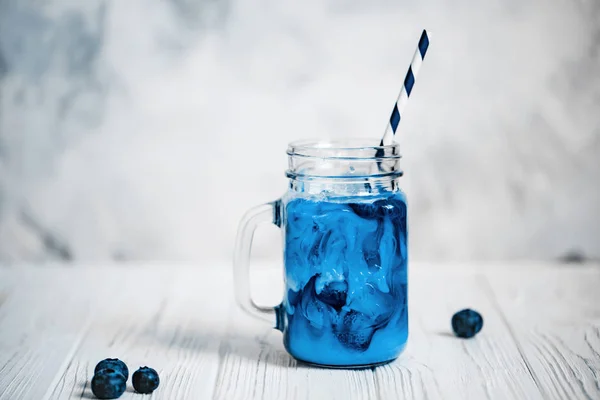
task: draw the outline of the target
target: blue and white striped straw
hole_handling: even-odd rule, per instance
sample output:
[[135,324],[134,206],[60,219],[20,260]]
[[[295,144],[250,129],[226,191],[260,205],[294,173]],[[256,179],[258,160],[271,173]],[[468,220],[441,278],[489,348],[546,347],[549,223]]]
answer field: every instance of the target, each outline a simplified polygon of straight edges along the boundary
[[423,30],[416,50],[405,78],[404,83],[390,117],[389,123],[380,144],[380,146],[392,144],[405,107],[414,85],[416,77],[421,66],[429,45],[429,39],[426,30]]

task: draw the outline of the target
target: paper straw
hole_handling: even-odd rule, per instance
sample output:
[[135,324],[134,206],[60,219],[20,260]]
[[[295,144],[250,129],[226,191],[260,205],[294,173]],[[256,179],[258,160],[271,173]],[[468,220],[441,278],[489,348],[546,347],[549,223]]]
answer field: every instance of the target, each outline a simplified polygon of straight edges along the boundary
[[429,45],[429,39],[426,30],[423,30],[416,50],[405,78],[404,83],[393,109],[390,119],[383,137],[380,143],[380,146],[392,144],[394,142],[397,129],[402,117],[406,104],[411,93],[418,73],[420,69]]

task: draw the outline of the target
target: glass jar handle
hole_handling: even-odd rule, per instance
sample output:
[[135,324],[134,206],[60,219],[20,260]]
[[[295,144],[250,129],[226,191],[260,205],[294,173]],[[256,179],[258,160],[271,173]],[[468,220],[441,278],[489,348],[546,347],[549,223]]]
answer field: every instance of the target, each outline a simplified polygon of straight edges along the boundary
[[249,275],[249,265],[251,249],[255,230],[261,223],[270,222],[280,227],[280,209],[281,201],[278,200],[255,207],[246,212],[239,224],[234,251],[234,284],[235,298],[237,303],[245,312],[254,317],[275,324],[277,329],[279,324],[276,318],[276,308],[258,306],[251,297]]

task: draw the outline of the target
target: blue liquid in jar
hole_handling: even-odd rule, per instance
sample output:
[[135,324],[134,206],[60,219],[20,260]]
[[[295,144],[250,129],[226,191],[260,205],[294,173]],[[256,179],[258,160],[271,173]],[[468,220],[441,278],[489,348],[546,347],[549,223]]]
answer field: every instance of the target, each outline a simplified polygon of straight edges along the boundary
[[322,365],[337,366],[365,366],[391,361],[404,349],[408,335],[407,294],[407,254],[406,199],[400,191],[366,198],[353,198],[331,200],[298,198],[292,199],[286,204],[285,247],[286,292],[283,303],[284,321],[284,343],[289,353],[299,360]]

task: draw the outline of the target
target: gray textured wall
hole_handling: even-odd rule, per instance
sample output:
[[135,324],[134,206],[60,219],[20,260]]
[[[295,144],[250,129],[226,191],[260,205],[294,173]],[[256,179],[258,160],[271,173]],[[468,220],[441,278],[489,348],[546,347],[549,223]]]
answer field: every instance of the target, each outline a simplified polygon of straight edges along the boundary
[[[309,137],[381,136],[420,32],[424,27],[432,31],[432,44],[401,126],[406,175],[402,180],[410,201],[411,251],[414,259],[467,259],[554,258],[573,248],[595,258],[600,255],[600,2],[592,0],[397,1],[151,0],[0,0],[0,263],[69,259],[95,263],[115,259],[212,260],[230,257],[237,222],[247,207],[275,198],[285,190],[285,147],[290,140]],[[256,255],[275,256],[279,251],[275,228],[259,234]]]

